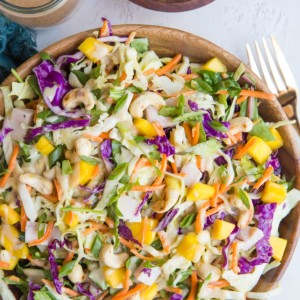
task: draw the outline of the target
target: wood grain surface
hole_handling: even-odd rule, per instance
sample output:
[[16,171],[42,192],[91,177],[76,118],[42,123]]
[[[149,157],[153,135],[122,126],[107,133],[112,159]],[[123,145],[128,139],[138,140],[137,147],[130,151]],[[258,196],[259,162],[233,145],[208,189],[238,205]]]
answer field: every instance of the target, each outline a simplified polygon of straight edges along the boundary
[[136,4],[144,7],[150,9],[159,11],[170,12],[179,12],[191,10],[204,6],[214,1],[215,0],[128,0]]
[[[150,48],[154,50],[161,56],[167,55],[172,56],[178,52],[190,57],[193,62],[204,62],[213,57],[217,56],[227,66],[228,70],[233,71],[237,68],[241,61],[223,49],[202,38],[183,31],[163,27],[142,25],[119,25],[113,27],[114,35],[127,36],[130,32],[135,31],[138,37],[149,37]],[[288,240],[288,244],[281,265],[262,276],[254,291],[268,291],[275,287],[287,268],[296,245],[300,230],[300,204],[284,219],[280,227],[280,233],[282,237]],[[279,128],[279,130],[284,139],[284,146],[280,151],[280,156],[282,165],[285,172],[289,178],[295,176],[296,187],[300,189],[300,140],[298,135],[293,126],[286,126]],[[61,55],[75,52],[77,47],[83,39],[96,29],[82,32],[58,42],[50,46],[44,50],[55,58]],[[275,122],[288,119],[278,101],[262,101],[259,107],[259,112],[266,121]],[[18,68],[17,71],[23,79],[32,72],[32,68],[41,62],[38,53]],[[256,81],[258,90],[266,92],[270,92],[264,83],[248,69],[247,70]],[[9,85],[16,79],[10,75],[1,85]],[[3,99],[0,93],[0,113],[3,114]]]

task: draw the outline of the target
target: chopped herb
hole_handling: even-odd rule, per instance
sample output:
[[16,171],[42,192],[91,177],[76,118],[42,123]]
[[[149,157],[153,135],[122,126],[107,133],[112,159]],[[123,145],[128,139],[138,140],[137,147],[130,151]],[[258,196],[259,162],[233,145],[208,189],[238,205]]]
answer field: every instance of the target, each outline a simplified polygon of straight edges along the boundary
[[100,98],[102,94],[102,90],[100,89],[95,89],[91,91],[94,95],[96,98],[96,99],[100,99]]
[[114,108],[114,113],[116,113],[120,110],[122,109],[126,102],[128,97],[128,94],[124,94],[118,101],[117,99],[117,103]]
[[77,70],[73,70],[72,73],[76,76],[80,83],[84,86],[89,79],[90,79],[88,75],[81,71]]
[[193,213],[191,214],[190,214],[184,217],[184,219],[180,222],[179,227],[182,228],[186,228],[193,224],[196,218],[197,213]]
[[37,117],[44,120],[48,117],[53,115],[52,111],[50,109],[46,109],[41,112],[37,114]]
[[228,132],[228,128],[226,127],[220,122],[213,120],[209,122],[209,125],[214,129],[217,131],[222,132]]
[[154,241],[151,245],[153,248],[159,251],[163,249],[162,243],[161,243],[160,239],[158,239]]
[[149,43],[147,38],[136,38],[130,43],[130,47],[135,48],[138,53],[143,53],[147,51],[148,49]]
[[244,190],[240,189],[239,190],[239,196],[241,200],[248,210],[249,208],[250,210],[250,202],[248,194]]
[[74,267],[76,263],[76,260],[72,261],[71,261],[67,263],[62,266],[59,272],[59,278],[62,278],[68,275],[69,274],[70,274]]
[[99,257],[99,254],[102,247],[102,242],[101,237],[97,234],[94,240],[93,244],[91,248],[91,252],[96,259],[100,258]]
[[57,162],[63,159],[64,159],[64,151],[65,147],[63,145],[59,145],[49,154],[48,159],[49,163],[49,167],[52,168],[56,163]]
[[274,141],[275,139],[273,135],[268,127],[265,122],[261,119],[260,120],[260,121],[254,125],[251,131],[250,130],[250,135],[256,136],[264,140],[265,141]]
[[110,175],[109,174],[108,180],[113,180],[119,177],[123,177],[122,176],[125,172],[128,166],[128,163],[122,163],[120,164],[114,169]]
[[89,77],[93,79],[97,79],[101,74],[101,66],[99,65],[97,66],[91,70],[90,75],[89,73]]
[[102,215],[104,214],[104,212],[99,210],[84,208],[68,206],[63,208],[62,207],[62,211],[70,211],[81,212],[92,213]]
[[47,215],[48,214],[44,213],[39,217],[38,224],[38,239],[40,239],[44,234],[45,229],[46,225],[45,220],[46,222],[47,216]]
[[93,157],[85,156],[86,155],[81,155],[79,156],[81,160],[91,165],[97,165],[99,164],[99,160]]
[[37,79],[35,75],[31,75],[27,77],[27,80],[30,86],[33,90],[38,96],[42,97],[42,94],[39,87]]
[[71,164],[69,160],[63,160],[62,163],[62,173],[63,175],[67,175],[72,174],[73,170]]

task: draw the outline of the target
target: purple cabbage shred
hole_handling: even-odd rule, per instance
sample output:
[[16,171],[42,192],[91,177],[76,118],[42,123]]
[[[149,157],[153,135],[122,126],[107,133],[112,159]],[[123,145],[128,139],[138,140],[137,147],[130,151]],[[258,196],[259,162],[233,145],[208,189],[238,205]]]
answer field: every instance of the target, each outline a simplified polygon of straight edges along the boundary
[[[218,166],[225,165],[227,164],[227,162],[223,156],[220,156],[218,157],[214,160]],[[233,157],[234,149],[232,148],[228,150],[224,150],[223,152],[231,158]]]
[[158,225],[153,231],[161,231],[165,229],[173,219],[176,215],[178,213],[179,209],[177,208],[178,209],[173,209],[168,211],[164,217],[162,219]]
[[145,273],[149,278],[151,275],[151,268],[143,268],[141,271],[141,273]]
[[107,19],[103,17],[101,18],[102,22],[107,21],[108,24],[109,36],[112,36],[113,34],[111,22]]
[[191,100],[188,100],[188,104],[191,110],[194,111],[199,111],[199,108],[197,103]]
[[235,227],[227,239],[226,243],[222,249],[222,254],[224,258],[224,262],[222,266],[223,268],[227,268],[228,264],[228,256],[230,247],[232,243],[236,237],[240,230],[238,226],[235,226]]
[[34,284],[34,283],[30,281],[29,284],[29,289],[28,293],[27,300],[34,300],[34,291],[37,291],[41,289],[41,288],[38,284]]
[[151,192],[146,192],[141,202],[138,206],[136,211],[134,215],[137,216],[141,211],[143,207],[147,202],[149,199],[151,195]]
[[170,143],[166,136],[157,136],[153,139],[149,139],[145,140],[145,143],[149,145],[155,145],[158,147],[158,151],[162,154],[166,154],[167,156],[174,155],[175,153],[175,149]]
[[273,153],[272,152],[271,156],[267,162],[266,161],[265,167],[268,168],[270,166],[272,166],[274,170],[274,174],[277,176],[281,174],[281,166],[278,156],[278,151],[277,151]]
[[224,212],[220,212],[215,214],[214,214],[207,217],[206,220],[205,224],[204,225],[204,229],[205,229],[210,226],[214,223],[216,219],[224,220],[224,219],[226,215]]
[[118,227],[118,231],[119,235],[125,239],[126,239],[135,243],[140,246],[142,245],[134,238],[132,233],[130,229],[128,228],[123,220],[120,220],[120,223]]
[[[79,294],[80,293],[85,296],[86,296],[90,299],[88,300],[96,300],[96,296],[91,293],[89,289],[89,284],[78,283],[77,286]],[[98,295],[100,292],[101,291],[97,289]]]
[[106,182],[104,182],[102,183],[97,185],[93,188],[92,189],[84,186],[83,185],[79,185],[79,188],[91,194],[89,195],[84,197],[84,202],[88,202],[92,196],[101,192],[104,190]]
[[182,300],[183,298],[183,296],[179,294],[172,294],[172,296],[168,299],[171,300]]
[[7,134],[8,134],[14,130],[10,128],[2,128],[0,131],[0,143],[2,143]]
[[[208,112],[203,114],[203,120],[202,124],[207,137],[220,138],[227,138],[227,136],[226,132],[221,132],[216,130],[210,126],[210,121],[211,123],[212,119],[211,115]],[[228,129],[229,129],[230,125],[230,123],[228,122],[219,122]]]
[[112,144],[111,140],[107,139],[101,143],[100,148],[101,155],[105,165],[106,170],[109,172],[111,172],[114,167],[114,165],[112,157]]

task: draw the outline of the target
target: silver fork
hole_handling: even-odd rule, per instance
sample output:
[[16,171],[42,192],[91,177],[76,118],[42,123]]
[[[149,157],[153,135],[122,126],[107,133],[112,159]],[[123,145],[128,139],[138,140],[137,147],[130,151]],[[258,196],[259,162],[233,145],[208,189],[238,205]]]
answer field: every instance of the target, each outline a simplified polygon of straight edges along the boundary
[[295,79],[284,55],[275,37],[271,33],[271,40],[275,56],[274,60],[266,40],[263,36],[262,40],[263,46],[269,67],[268,67],[261,50],[257,41],[255,41],[255,46],[258,59],[263,76],[262,77],[249,44],[246,44],[246,48],[250,66],[253,72],[259,77],[265,81],[271,92],[275,94],[286,113],[289,119],[294,119],[295,117],[300,125],[300,103],[297,103],[297,99],[298,91]]

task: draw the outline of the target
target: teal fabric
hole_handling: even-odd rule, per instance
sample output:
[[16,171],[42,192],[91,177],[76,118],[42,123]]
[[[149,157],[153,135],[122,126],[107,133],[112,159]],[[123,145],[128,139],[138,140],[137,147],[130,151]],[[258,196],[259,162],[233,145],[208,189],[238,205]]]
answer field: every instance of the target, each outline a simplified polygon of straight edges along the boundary
[[0,14],[0,82],[2,82],[9,73],[11,68],[15,68],[25,61],[37,52],[36,47],[36,33],[32,29],[26,28],[18,24],[7,19],[7,18]]

